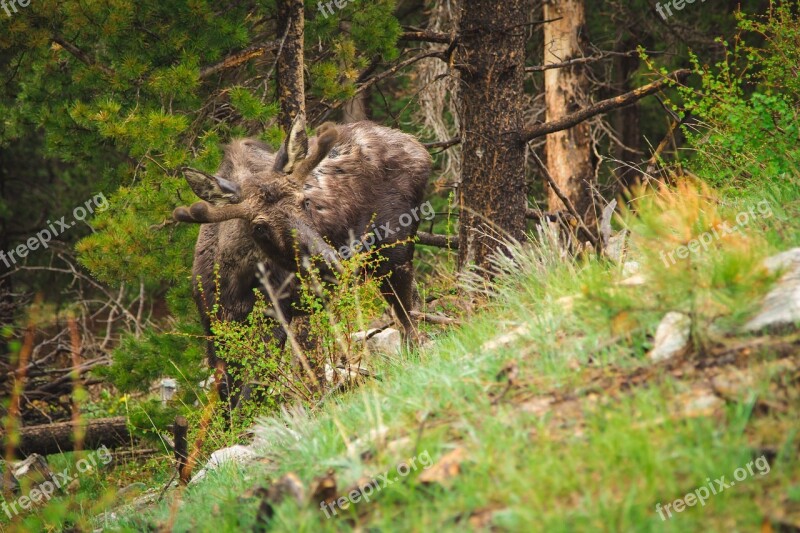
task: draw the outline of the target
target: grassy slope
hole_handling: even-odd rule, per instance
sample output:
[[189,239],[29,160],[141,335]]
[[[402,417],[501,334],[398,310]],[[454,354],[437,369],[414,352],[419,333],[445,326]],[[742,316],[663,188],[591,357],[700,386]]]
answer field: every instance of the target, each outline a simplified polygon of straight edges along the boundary
[[[389,531],[478,529],[572,531],[617,530],[632,531],[755,530],[765,517],[800,512],[800,466],[796,420],[799,416],[797,339],[773,337],[762,348],[741,348],[754,339],[700,335],[700,354],[670,365],[653,365],[644,357],[659,319],[676,302],[688,302],[700,319],[720,317],[729,330],[750,311],[769,285],[763,278],[751,279],[730,264],[743,256],[722,252],[708,258],[710,286],[683,271],[661,272],[644,287],[608,291],[622,277],[618,267],[595,260],[577,264],[562,262],[542,247],[520,254],[521,268],[503,277],[489,303],[458,330],[441,335],[427,351],[377,362],[380,378],[332,399],[312,414],[300,413],[264,421],[260,433],[271,462],[247,469],[225,468],[183,493],[179,506],[167,501],[154,510],[127,515],[115,526],[135,530],[172,521],[176,531],[248,531],[256,524],[260,501],[251,490],[292,471],[308,486],[332,468],[340,490],[387,472],[398,481],[329,520],[313,503],[299,507],[289,498],[277,505],[269,527],[278,531],[313,531],[364,528]],[[747,269],[763,255],[800,244],[796,221],[797,184],[786,184],[769,198],[779,209],[772,218],[747,227],[757,238],[746,243]],[[724,474],[729,482],[735,470],[768,451],[770,473],[752,476],[664,522],[655,511],[657,503],[665,504]],[[436,462],[456,448],[464,455],[457,475],[428,485],[421,482],[422,467],[401,478],[394,469],[407,458],[422,454]],[[737,368],[754,377],[750,384],[728,388],[725,394],[709,387],[716,375],[734,376]],[[790,356],[789,371],[763,365],[780,357]],[[738,207],[761,200],[761,196],[739,194]],[[644,271],[654,273],[660,266],[641,255]],[[728,216],[738,212],[736,204],[725,209]],[[382,436],[367,443],[370,432]]]

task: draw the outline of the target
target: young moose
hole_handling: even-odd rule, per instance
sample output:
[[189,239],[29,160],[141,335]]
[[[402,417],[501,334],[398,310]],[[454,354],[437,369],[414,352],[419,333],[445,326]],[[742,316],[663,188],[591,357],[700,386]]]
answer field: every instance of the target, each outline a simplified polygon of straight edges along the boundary
[[[383,257],[375,273],[382,277],[381,290],[403,328],[405,339],[413,340],[417,337],[409,314],[417,302],[413,265],[414,238],[419,224],[418,212],[431,167],[431,156],[414,137],[367,121],[344,125],[323,124],[312,139],[306,137],[304,116],[300,115],[279,152],[273,155],[266,145],[253,139],[236,140],[229,145],[216,176],[189,169],[183,172],[192,189],[203,201],[173,210],[174,220],[204,224],[196,243],[193,273],[195,299],[207,333],[211,335],[209,314],[219,293],[220,319],[238,321],[244,320],[255,304],[254,289],[262,290],[257,276],[259,263],[264,263],[272,284],[278,287],[303,266],[307,257],[322,257],[328,264],[338,265],[337,250],[351,250],[355,241],[377,244],[372,248]],[[291,321],[296,294],[290,289],[279,303],[286,319]],[[208,344],[209,364],[218,369],[220,362],[214,352],[213,341]],[[220,396],[227,401],[230,386],[227,378],[220,383]],[[214,265],[219,265],[219,287],[215,286]],[[280,327],[273,332],[282,342],[286,337]]]

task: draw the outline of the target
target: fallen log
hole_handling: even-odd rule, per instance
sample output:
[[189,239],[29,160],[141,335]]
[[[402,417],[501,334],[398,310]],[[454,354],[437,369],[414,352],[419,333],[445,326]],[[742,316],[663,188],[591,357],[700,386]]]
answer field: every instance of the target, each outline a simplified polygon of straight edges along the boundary
[[[47,455],[74,450],[76,429],[81,430],[84,436],[82,444],[84,449],[97,449],[102,447],[113,448],[131,445],[132,437],[128,428],[126,416],[108,418],[81,420],[78,428],[73,421],[24,427],[19,429],[18,441],[15,445],[13,453],[17,456],[27,456],[33,453]],[[7,437],[3,430],[0,430],[0,440],[5,443]]]

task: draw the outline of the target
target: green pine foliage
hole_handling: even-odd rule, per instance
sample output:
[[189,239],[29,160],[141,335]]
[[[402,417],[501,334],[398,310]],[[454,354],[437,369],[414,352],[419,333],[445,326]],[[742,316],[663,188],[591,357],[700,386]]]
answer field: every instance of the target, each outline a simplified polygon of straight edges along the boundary
[[[222,145],[235,136],[258,136],[277,147],[283,135],[276,125],[277,110],[272,54],[202,78],[201,70],[244,48],[277,39],[275,2],[212,2],[200,0],[86,1],[44,1],[34,2],[11,17],[0,16],[0,63],[11,74],[0,99],[0,146],[17,142],[31,129],[41,132],[41,144],[34,155],[51,157],[65,165],[64,182],[83,186],[67,189],[59,204],[80,205],[91,190],[105,192],[111,208],[92,219],[92,232],[77,244],[78,259],[97,279],[115,288],[123,283],[145,283],[148,294],[157,299],[166,293],[172,317],[165,328],[123,338],[108,374],[122,390],[147,387],[152,380],[176,368],[195,379],[202,356],[201,334],[189,295],[189,272],[198,227],[172,223],[171,210],[195,200],[178,169],[187,164],[213,173],[222,159]],[[316,0],[307,1],[306,55],[309,93],[329,104],[352,95],[357,74],[373,60],[391,60],[397,56],[395,44],[400,31],[392,0],[356,0],[326,19],[318,13]],[[21,214],[21,208],[2,204],[0,211]]]

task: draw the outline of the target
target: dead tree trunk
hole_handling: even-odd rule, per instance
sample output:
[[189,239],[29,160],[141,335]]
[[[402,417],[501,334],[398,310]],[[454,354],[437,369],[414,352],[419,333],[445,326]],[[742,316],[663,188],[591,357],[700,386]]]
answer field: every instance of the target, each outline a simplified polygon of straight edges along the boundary
[[[596,217],[593,206],[591,188],[594,181],[594,171],[591,158],[590,131],[588,123],[582,122],[569,129],[549,134],[546,139],[546,161],[551,176],[558,187],[574,206],[588,228],[594,228]],[[544,65],[563,62],[583,56],[581,43],[585,40],[585,14],[583,0],[550,0],[544,3],[544,20],[552,21],[544,25]],[[584,64],[576,64],[563,68],[553,68],[545,71],[545,98],[547,122],[556,121],[588,105],[588,88]],[[548,187],[548,211],[563,211],[567,208],[552,187]]]
[[524,170],[524,144],[520,139],[523,123],[523,89],[525,38],[525,23],[530,13],[527,0],[470,0],[461,6],[460,45],[455,63],[460,72],[462,113],[461,136],[463,151],[462,175],[458,193],[460,211],[459,248],[459,269],[473,264],[488,270],[488,256],[498,248],[497,238],[511,237],[520,240],[524,239],[527,192]]
[[280,104],[279,122],[286,133],[290,132],[292,123],[297,114],[305,112],[304,73],[304,0],[278,0],[278,27],[279,35],[283,38],[282,47],[277,62],[277,87]]
[[[15,445],[14,454],[27,456],[33,453],[44,455],[52,454],[74,450],[76,429],[82,430],[84,434],[82,444],[84,449],[96,449],[104,446],[111,448],[130,445],[132,438],[127,426],[126,417],[114,417],[112,418],[82,420],[79,428],[71,421],[58,423],[24,427],[19,430],[19,442]],[[0,439],[4,440],[8,437],[0,430]]]

